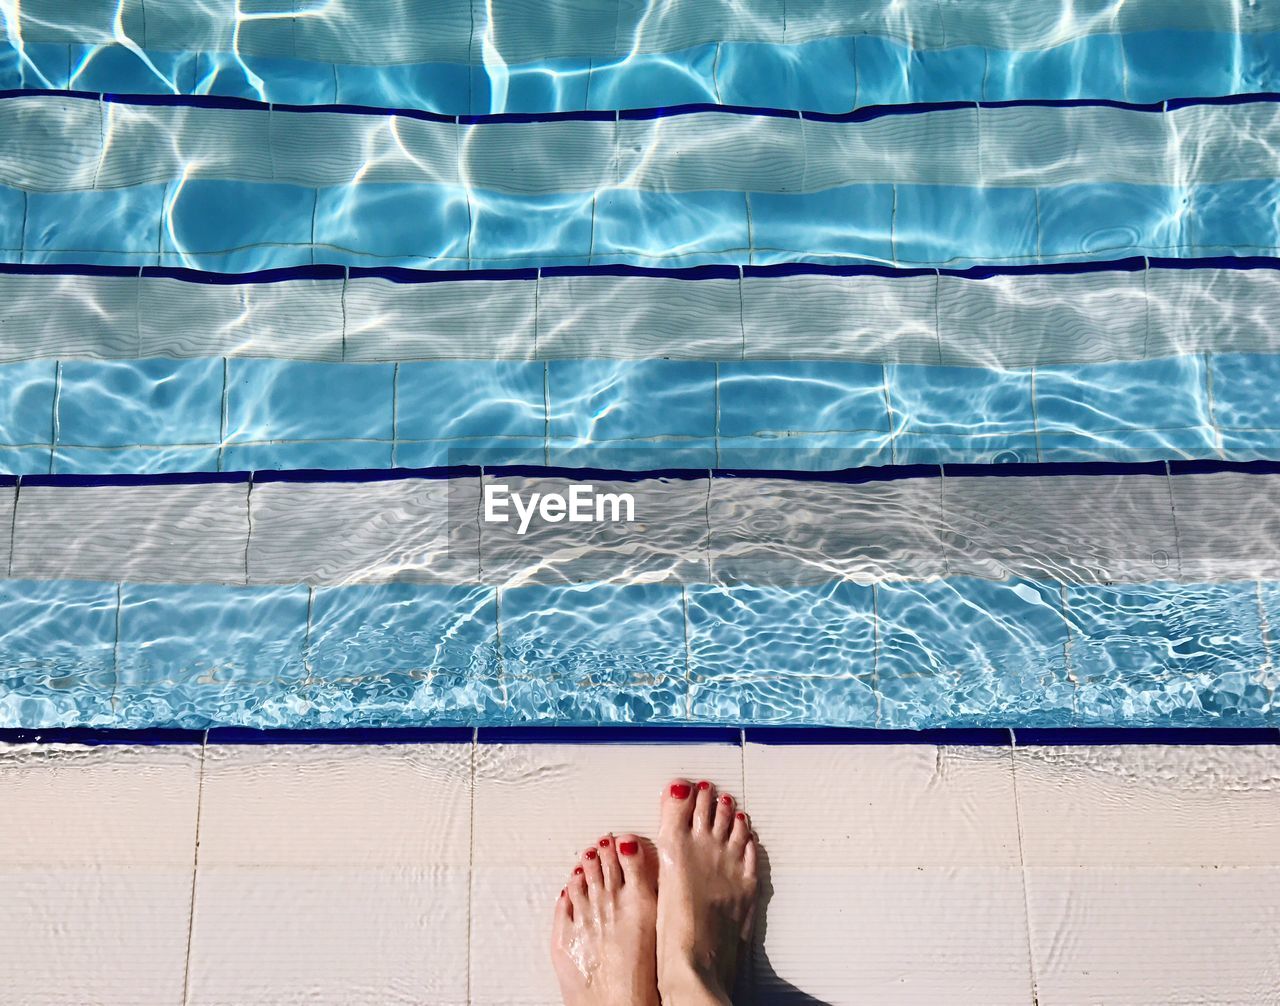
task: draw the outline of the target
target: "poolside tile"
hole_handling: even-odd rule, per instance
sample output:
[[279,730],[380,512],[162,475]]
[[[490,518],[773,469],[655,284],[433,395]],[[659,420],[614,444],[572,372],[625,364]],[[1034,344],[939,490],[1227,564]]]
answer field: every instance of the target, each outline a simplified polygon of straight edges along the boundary
[[591,247],[591,263],[621,263],[667,268],[720,263],[727,255],[741,257],[751,245],[746,196],[738,191],[654,192],[615,187],[601,192],[596,198]]
[[356,265],[391,265],[422,268],[437,265],[439,260],[455,260],[455,268],[464,268],[467,257],[467,196],[464,189],[447,186],[389,182],[375,185],[355,184],[321,187],[316,193],[315,241],[330,248],[328,256],[317,255],[317,260]]
[[1035,372],[1035,405],[1040,433],[1069,432],[1103,435],[1128,430],[1181,430],[1187,428],[1208,428],[1211,424],[1207,394],[1205,361],[1200,356],[1183,356],[1169,359],[1121,362],[1068,367],[1038,367]]
[[27,262],[59,261],[59,253],[69,254],[82,262],[97,264],[155,265],[160,249],[165,190],[164,185],[140,185],[111,191],[32,192],[28,195],[24,243]]
[[893,186],[864,184],[831,189],[809,194],[750,193],[748,207],[751,225],[751,263],[756,264],[795,260],[797,253],[812,260],[823,258],[861,260],[882,263],[893,262]]
[[311,263],[310,245],[313,240],[312,218],[317,196],[313,189],[293,185],[214,179],[188,179],[168,185],[161,237],[161,264],[228,272],[243,272],[286,265],[298,265]]
[[1056,186],[1037,191],[1040,228],[1039,254],[1046,260],[1078,258],[1084,255],[1112,258],[1144,253],[1153,255],[1178,254],[1184,240],[1180,223],[1189,198],[1182,189],[1163,186],[1099,183]]
[[600,441],[663,437],[712,437],[715,432],[715,364],[708,362],[653,360],[621,361],[595,360],[551,360],[547,365],[550,435]]
[[877,697],[870,674],[856,676],[817,674],[755,677],[741,676],[710,677],[690,682],[687,719],[696,722],[759,725],[823,725],[871,728],[877,723]]
[[726,437],[748,437],[763,433],[786,434],[797,432],[889,432],[885,393],[885,373],[882,367],[860,363],[789,361],[722,362],[718,367],[718,433]]
[[390,442],[392,438],[394,366],[387,364],[334,364],[273,360],[231,359],[227,366],[227,439],[229,443],[358,439]]
[[896,186],[893,222],[893,262],[906,265],[964,265],[997,261],[1029,261],[1038,256],[1036,194],[1031,188],[986,188],[977,186],[906,184]]
[[0,441],[7,447],[30,445],[51,444],[53,435],[53,408],[56,384],[56,364],[49,360],[30,361],[0,364]]
[[534,362],[473,360],[400,363],[396,370],[396,438],[438,440],[466,437],[544,437],[546,428],[546,410],[543,363]]
[[[885,367],[886,394],[891,408],[890,417],[892,427],[896,432],[953,435],[1031,434],[1035,427],[1032,399],[1032,379],[1029,371],[992,370],[970,367],[898,366]],[[982,418],[975,424],[974,416]]]

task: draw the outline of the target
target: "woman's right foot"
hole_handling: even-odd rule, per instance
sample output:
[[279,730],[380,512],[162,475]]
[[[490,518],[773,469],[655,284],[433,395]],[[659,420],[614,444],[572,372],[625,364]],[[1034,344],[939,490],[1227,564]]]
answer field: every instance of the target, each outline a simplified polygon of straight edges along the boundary
[[694,785],[678,779],[664,789],[657,846],[659,859],[659,885],[657,931],[657,965],[659,989],[664,1006],[729,1004],[739,959],[749,944],[754,917],[757,887],[757,850],[746,814],[738,810],[731,795],[718,796],[714,787],[706,781]]

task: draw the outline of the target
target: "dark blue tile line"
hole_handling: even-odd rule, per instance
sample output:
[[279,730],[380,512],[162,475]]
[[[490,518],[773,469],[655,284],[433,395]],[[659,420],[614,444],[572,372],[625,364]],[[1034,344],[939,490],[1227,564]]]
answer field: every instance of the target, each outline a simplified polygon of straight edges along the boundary
[[1226,472],[1256,475],[1280,474],[1280,461],[1191,461],[1145,462],[1067,462],[873,466],[833,471],[811,471],[776,469],[666,469],[634,470],[523,465],[479,466],[470,465],[409,468],[329,470],[321,469],[269,470],[254,472],[206,472],[130,474],[45,474],[16,476],[18,484],[35,487],[124,486],[218,483],[325,482],[358,483],[418,479],[472,478],[484,475],[500,478],[531,478],[635,482],[657,479],[692,481],[708,478],[736,479],[747,478],[800,482],[855,484],[923,478],[954,477],[1156,476]]
[[21,88],[0,90],[0,99],[25,97],[73,98],[122,104],[237,109],[279,110],[300,113],[328,113],[409,117],[432,121],[467,125],[559,121],[638,121],[705,113],[778,118],[802,118],[814,121],[857,123],[885,117],[964,109],[1021,107],[1067,108],[1106,107],[1139,112],[1160,113],[1190,106],[1280,102],[1280,93],[1262,92],[1217,96],[1189,96],[1156,103],[1134,103],[1105,99],[1017,99],[1005,101],[960,101],[907,103],[864,107],[837,113],[758,106],[694,103],[621,110],[588,110],[536,113],[498,113],[475,115],[448,115],[411,108],[339,104],[290,104],[214,95],[101,93],[73,90]]
[[1222,745],[1280,745],[1280,729],[1240,727],[1182,727],[946,728],[911,730],[800,726],[615,725],[585,726],[554,724],[521,726],[364,727],[315,729],[216,727],[207,731],[169,728],[122,729],[84,728],[0,729],[0,744],[54,743],[96,745],[125,744],[148,745],[214,743],[231,745],[266,744],[466,744],[474,740],[481,744],[739,744],[743,742],[774,746],[918,744],[979,746]]
[[836,265],[800,262],[756,266],[710,265],[681,268],[657,268],[614,264],[471,270],[459,269],[412,269],[400,267],[347,267],[335,265],[309,265],[236,273],[221,273],[175,267],[0,263],[0,274],[27,275],[70,275],[166,278],[201,284],[224,285],[280,282],[294,280],[327,280],[379,278],[399,283],[431,283],[477,281],[531,281],[535,279],[583,276],[669,278],[689,281],[776,278],[805,275],[822,276],[877,276],[895,279],[938,275],[978,281],[999,276],[1061,275],[1165,269],[1172,270],[1227,269],[1233,270],[1280,269],[1280,257],[1246,256],[1216,256],[1195,258],[1141,258],[1024,265],[979,265],[964,269],[917,267],[901,268],[872,264]]
[[0,487],[15,487],[18,483],[18,477],[6,474],[0,474]]

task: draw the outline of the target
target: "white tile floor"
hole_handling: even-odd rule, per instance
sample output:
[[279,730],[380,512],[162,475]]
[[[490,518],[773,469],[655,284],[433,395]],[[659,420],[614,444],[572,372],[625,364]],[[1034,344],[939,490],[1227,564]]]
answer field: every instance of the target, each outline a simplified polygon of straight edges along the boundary
[[548,913],[578,850],[608,830],[654,831],[658,789],[672,775],[712,779],[744,799],[768,857],[766,922],[753,972],[758,1002],[1056,1004],[1280,1003],[1280,747],[1090,747],[776,746],[464,745],[0,747],[0,1000],[25,1004],[538,1004],[558,1002],[546,955]]

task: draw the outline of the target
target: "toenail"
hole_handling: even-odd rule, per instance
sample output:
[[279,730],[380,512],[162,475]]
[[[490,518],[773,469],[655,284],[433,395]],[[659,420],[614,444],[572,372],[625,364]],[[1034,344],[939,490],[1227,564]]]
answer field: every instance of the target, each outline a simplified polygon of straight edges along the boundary
[[691,793],[691,787],[686,784],[677,783],[671,785],[670,790],[671,797],[677,800],[683,800],[688,798]]
[[731,806],[733,802],[732,797],[726,794],[721,797],[721,803],[726,806]]
[[745,821],[746,817],[744,813],[740,812],[735,815],[736,820],[741,821]]
[[597,856],[596,849],[590,848],[585,851],[585,858],[589,860],[594,860]]
[[599,846],[602,848],[608,848],[610,845],[610,839],[606,837],[599,840]]
[[563,898],[566,896],[566,890],[562,889],[560,893],[560,897]]
[[698,789],[701,791],[705,791],[709,789],[711,784],[706,781],[702,781],[698,783]]
[[575,875],[583,875],[584,871],[582,867],[578,866],[579,867],[575,867],[574,872]]
[[632,856],[637,854],[639,850],[638,842],[632,841],[624,841],[619,843],[618,850],[622,856]]

